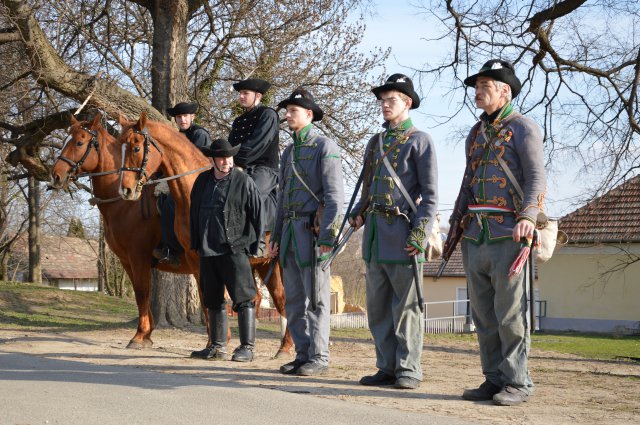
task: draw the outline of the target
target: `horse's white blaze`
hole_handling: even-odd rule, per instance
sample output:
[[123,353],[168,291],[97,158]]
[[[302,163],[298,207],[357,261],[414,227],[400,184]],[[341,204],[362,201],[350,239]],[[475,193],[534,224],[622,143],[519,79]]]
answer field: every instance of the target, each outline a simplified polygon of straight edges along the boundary
[[120,174],[118,191],[119,195],[124,198],[124,192],[122,187],[123,181],[123,175],[122,168],[124,168],[125,162],[125,160],[126,144],[122,144],[121,149],[121,170],[119,174]]

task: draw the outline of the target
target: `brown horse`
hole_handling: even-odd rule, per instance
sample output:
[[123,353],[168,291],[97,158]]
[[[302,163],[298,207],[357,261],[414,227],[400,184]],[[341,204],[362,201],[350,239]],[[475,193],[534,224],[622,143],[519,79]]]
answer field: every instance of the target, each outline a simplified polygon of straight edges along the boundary
[[[133,123],[121,120],[122,132],[119,139],[125,148],[125,159],[123,166],[121,187],[123,198],[130,200],[136,200],[140,198],[144,185],[152,174],[161,169],[164,176],[175,176],[210,165],[210,160],[183,135],[167,125],[147,119],[146,113],[143,112],[137,122]],[[191,189],[198,173],[192,173],[169,181],[169,187],[176,204],[175,233],[182,246],[187,247],[186,260],[190,267],[199,268],[199,258],[196,252],[190,249],[190,236],[189,217]],[[285,297],[280,268],[277,262],[272,275],[266,284],[272,297],[275,306],[281,317],[285,317]],[[264,281],[269,269],[270,259],[266,258],[251,258],[251,266]],[[288,352],[293,345],[288,327],[283,336],[277,356]]]
[[[151,252],[160,240],[160,219],[155,207],[155,200],[151,190],[140,200],[133,204],[122,200],[119,191],[120,176],[118,172],[121,165],[121,148],[116,139],[105,130],[100,123],[102,117],[98,113],[91,123],[85,121],[79,122],[72,115],[69,138],[51,171],[52,187],[57,188],[67,187],[69,180],[80,172],[109,174],[92,177],[94,196],[104,201],[97,204],[104,221],[105,239],[112,251],[117,255],[132,283],[137,303],[139,316],[137,332],[128,344],[128,348],[146,348],[152,346],[151,334],[154,328],[154,323],[149,304],[152,257]],[[194,271],[185,264],[178,269],[165,265],[157,265],[158,270],[176,273],[189,274]]]

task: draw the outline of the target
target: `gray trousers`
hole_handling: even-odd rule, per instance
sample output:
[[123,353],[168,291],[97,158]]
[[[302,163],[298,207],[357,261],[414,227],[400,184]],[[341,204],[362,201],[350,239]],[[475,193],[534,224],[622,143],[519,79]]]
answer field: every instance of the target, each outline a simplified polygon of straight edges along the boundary
[[530,349],[530,338],[527,315],[527,293],[525,288],[524,271],[510,279],[507,272],[520,251],[520,244],[510,240],[489,244],[485,242],[478,246],[464,239],[462,243],[463,264],[468,279],[471,310],[478,338],[483,373],[488,380],[498,386],[512,385],[530,393],[534,390],[528,371],[528,357]]
[[418,302],[414,282],[412,265],[377,263],[373,257],[366,267],[366,291],[368,322],[374,340],[377,360],[376,365],[378,369],[389,375],[400,377],[404,376],[422,380],[421,358],[423,346],[424,325]]
[[317,280],[318,298],[316,311],[310,311],[311,280],[313,271],[311,267],[300,268],[295,261],[294,243],[290,243],[286,254],[283,272],[283,277],[286,299],[285,309],[289,328],[296,350],[296,359],[305,362],[309,361],[318,363],[322,365],[328,365],[329,361],[330,306],[330,270],[323,272],[320,267],[320,261],[317,268]]

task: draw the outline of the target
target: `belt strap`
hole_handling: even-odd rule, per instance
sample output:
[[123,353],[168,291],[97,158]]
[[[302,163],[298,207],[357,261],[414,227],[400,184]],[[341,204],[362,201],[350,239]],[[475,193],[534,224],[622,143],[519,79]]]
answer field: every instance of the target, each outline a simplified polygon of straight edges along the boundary
[[369,207],[369,211],[376,213],[380,213],[392,215],[394,216],[402,214],[407,214],[407,211],[401,211],[396,205],[395,207],[391,206],[384,205],[376,203],[372,203]]
[[288,210],[290,211],[285,211],[284,216],[285,218],[292,219],[306,219],[310,217],[310,216],[314,214],[314,212],[304,212],[292,210]]

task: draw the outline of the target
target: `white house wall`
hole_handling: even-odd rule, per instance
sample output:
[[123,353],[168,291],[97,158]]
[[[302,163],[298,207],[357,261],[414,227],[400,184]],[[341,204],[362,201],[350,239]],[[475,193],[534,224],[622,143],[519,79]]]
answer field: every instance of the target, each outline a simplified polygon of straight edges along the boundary
[[[640,310],[638,302],[640,298],[640,260],[618,271],[610,272],[617,266],[634,256],[640,256],[640,244],[625,244],[616,246],[567,246],[556,252],[553,258],[548,262],[539,266],[540,300],[546,300],[546,317],[541,319],[541,328],[548,330],[565,330],[632,333],[640,331]],[[623,253],[624,249],[631,257]]]

